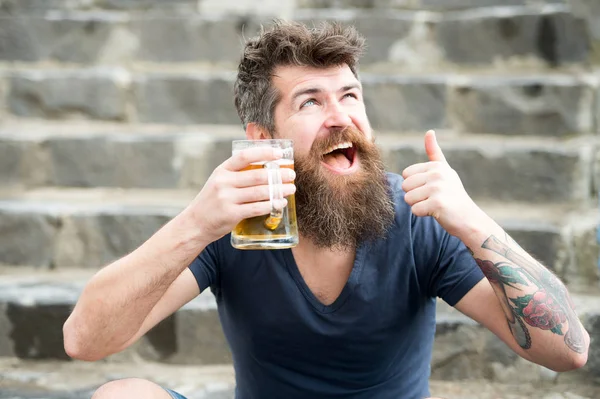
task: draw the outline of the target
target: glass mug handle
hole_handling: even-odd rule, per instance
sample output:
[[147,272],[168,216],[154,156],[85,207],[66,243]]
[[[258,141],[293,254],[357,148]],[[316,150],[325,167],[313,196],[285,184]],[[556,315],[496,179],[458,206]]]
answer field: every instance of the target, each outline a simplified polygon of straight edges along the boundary
[[283,217],[283,208],[278,208],[274,205],[277,200],[280,204],[283,199],[282,186],[282,180],[280,167],[277,162],[266,162],[264,165],[268,172],[269,198],[271,206],[271,211],[269,215],[265,220],[264,225],[268,230],[275,230],[281,222]]

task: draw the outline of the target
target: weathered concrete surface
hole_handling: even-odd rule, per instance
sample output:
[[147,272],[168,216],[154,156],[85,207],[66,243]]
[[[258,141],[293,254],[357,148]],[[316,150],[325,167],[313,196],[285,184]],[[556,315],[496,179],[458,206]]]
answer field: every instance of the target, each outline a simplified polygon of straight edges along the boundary
[[12,113],[18,116],[55,119],[74,117],[89,117],[102,120],[126,120],[126,91],[129,84],[129,74],[125,69],[119,68],[104,69],[98,68],[90,69],[60,70],[22,70],[13,73],[10,79],[8,98],[8,105]]
[[196,74],[165,74],[155,73],[137,77],[135,83],[135,99],[139,120],[144,123],[204,124],[202,123],[230,124],[241,123],[233,105],[233,84],[235,77],[233,73]]
[[367,65],[376,63],[393,62],[403,66],[428,63],[435,64],[441,62],[441,52],[437,48],[432,51],[431,47],[436,47],[434,29],[441,16],[432,13],[422,12],[387,10],[375,11],[350,9],[348,10],[325,10],[321,11],[309,10],[299,10],[294,13],[294,20],[308,24],[309,26],[316,25],[324,21],[338,21],[346,25],[353,25],[365,37],[367,44],[366,50],[360,61],[361,65]]
[[[231,365],[207,366],[167,366],[149,362],[118,365],[103,363],[63,362],[26,362],[9,358],[0,358],[0,376],[8,387],[0,393],[0,399],[80,399],[89,398],[95,387],[110,380],[121,377],[134,377],[145,378],[178,391],[190,399],[233,399],[234,374]],[[571,374],[567,382],[517,383],[500,383],[477,379],[456,381],[430,380],[431,395],[455,399],[528,399],[532,398],[549,399],[593,399],[598,397],[600,387],[582,377]]]
[[[597,129],[595,118],[598,93],[598,77],[592,73],[573,76],[564,74],[507,76],[499,75],[435,74],[431,75],[363,73],[362,77],[367,111],[375,129],[403,131],[450,127],[460,132],[567,137],[589,134]],[[25,117],[43,117],[51,119],[88,118],[100,120],[125,120],[131,122],[185,124],[240,124],[239,118],[233,104],[233,87],[235,72],[198,71],[146,72],[134,72],[121,68],[87,69],[72,70],[37,70],[11,72],[7,103],[12,114]],[[128,96],[130,89],[134,95]]]
[[11,15],[23,13],[43,13],[49,10],[55,9],[66,10],[70,10],[90,7],[93,4],[94,0],[42,0],[44,1],[36,0],[0,0],[0,14],[9,14]]
[[91,124],[83,127],[81,123],[58,125],[8,123],[0,127],[0,182],[8,186],[109,187],[138,188],[187,188],[199,190],[216,167],[231,155],[231,140],[244,137],[242,126],[197,126],[184,129],[173,126],[139,127],[123,125],[107,127]]
[[598,233],[600,228],[600,211],[593,213],[584,213],[579,221],[571,226],[570,231],[572,241],[571,246],[574,256],[574,260],[571,264],[571,269],[566,272],[566,280],[575,286],[583,287],[588,286],[600,287],[600,246]]
[[57,219],[51,215],[25,211],[17,213],[13,212],[9,209],[3,207],[0,211],[0,236],[2,236],[2,240],[0,240],[0,263],[13,265],[26,264],[34,265],[42,267],[50,267],[53,262],[53,247],[57,226]]
[[0,201],[0,230],[5,238],[0,245],[0,264],[17,265],[32,265],[40,267],[99,267],[128,253],[140,245],[183,208],[182,198],[187,196],[171,192],[173,198],[167,200],[162,196],[165,203],[161,205],[125,204],[116,203],[109,198],[107,203],[103,204],[92,201],[82,205],[76,202],[54,201],[45,199],[25,201],[21,200],[16,201],[6,200]]
[[56,60],[62,62],[88,63],[101,62],[117,59],[121,61],[125,61],[132,56],[131,51],[135,50],[135,46],[128,47],[129,53],[123,53],[127,30],[127,15],[112,13],[90,13],[77,17],[70,17],[57,12],[39,15],[0,15],[0,34],[4,39],[0,43],[0,60],[13,61],[26,61],[31,62],[47,60]]
[[568,0],[537,0],[533,1],[527,0],[297,0],[298,7],[313,8],[378,8],[382,9],[393,8],[423,9],[442,10],[449,10],[490,7],[505,6],[524,6],[532,3],[541,4],[563,4]]
[[594,0],[568,0],[572,7],[573,13],[586,20],[588,24],[588,28],[594,40],[600,41],[600,3]]
[[591,341],[587,367],[589,368],[591,374],[599,378],[600,376],[600,312],[598,307],[593,311],[584,316],[584,325],[587,331],[589,332]]
[[499,78],[492,76],[463,76],[452,79],[449,84],[448,105],[448,112],[451,126],[457,131],[515,135],[566,136],[582,133],[590,133],[595,131],[595,109],[598,92],[594,77],[590,83],[581,78],[564,75],[547,75],[540,79],[540,76],[528,76]]
[[204,12],[203,8],[211,8],[206,0],[199,2],[199,10],[195,10],[188,1],[173,2],[171,9],[179,12],[167,12],[166,1],[136,0],[107,0],[95,6],[111,9],[70,12],[46,11],[42,8],[32,14],[0,14],[0,34],[5,38],[0,44],[0,61],[54,61],[90,64],[99,63],[122,64],[134,61],[236,64],[245,39],[256,35],[261,24],[270,25],[274,17],[285,16],[312,25],[328,19],[354,25],[367,39],[368,47],[361,61],[362,65],[391,63],[403,68],[431,67],[447,63],[465,65],[489,65],[501,61],[535,61],[553,66],[588,60],[592,46],[586,20],[572,14],[567,6],[523,7],[494,7],[468,11],[442,12],[399,10],[378,7],[374,9],[300,9],[293,11],[294,1],[285,2],[272,0],[272,4],[261,3],[260,10],[245,10],[238,1],[230,12],[222,12],[223,1],[218,1],[215,9]]
[[136,54],[136,58],[142,61],[159,62],[201,62],[206,61],[218,63],[235,63],[240,58],[245,38],[256,36],[259,28],[254,20],[245,16],[233,16],[225,15],[219,18],[209,18],[200,16],[183,18],[174,16],[132,17],[130,30],[139,43],[139,50]]
[[[64,350],[62,327],[73,307],[88,277],[82,280],[83,273],[75,271],[67,273],[62,271],[63,281],[59,281],[59,277],[41,278],[30,277],[15,281],[8,277],[6,281],[1,281],[0,302],[4,311],[0,317],[9,322],[0,330],[8,333],[0,337],[0,347],[3,351],[0,356],[14,356],[25,359],[69,359]],[[206,292],[160,323],[133,346],[125,351],[111,356],[106,360],[119,363],[140,359],[185,364],[222,364],[231,362],[231,358],[221,330],[212,293]]]
[[591,43],[585,20],[575,17],[568,7],[547,7],[540,12],[538,8],[502,8],[482,9],[466,12],[446,14],[436,30],[437,38],[448,60],[458,64],[489,64],[498,60],[516,57],[530,57],[539,59],[552,66],[586,60],[590,52]]
[[44,14],[49,11],[62,10],[76,11],[97,9],[143,11],[146,10],[163,11],[192,12],[197,10],[198,0],[0,0],[0,13],[4,13],[12,15],[31,14]]
[[446,76],[413,77],[409,76],[385,76],[365,74],[361,77],[364,90],[364,100],[370,120],[374,128],[382,130],[425,130],[431,128],[442,128],[447,126],[446,113],[447,100],[446,91]]
[[7,185],[17,184],[23,177],[21,173],[21,168],[23,157],[23,143],[12,141],[0,141],[0,184]]

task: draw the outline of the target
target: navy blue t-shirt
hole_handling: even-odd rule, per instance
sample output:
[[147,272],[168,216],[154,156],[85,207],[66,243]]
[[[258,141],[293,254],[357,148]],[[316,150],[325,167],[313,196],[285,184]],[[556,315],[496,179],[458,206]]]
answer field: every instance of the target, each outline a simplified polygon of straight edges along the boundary
[[451,236],[431,217],[415,217],[405,202],[401,176],[388,174],[396,210],[395,222],[386,238],[359,247],[349,279],[338,298],[330,305],[323,305],[312,293],[304,281],[289,249],[248,251],[233,249],[228,235],[209,245],[190,266],[201,290],[210,287],[216,298],[221,323],[232,352],[236,377],[236,399],[296,398],[419,399],[429,396],[430,365],[435,329],[435,297],[441,297],[451,305],[455,304],[484,276],[463,243],[455,237]]

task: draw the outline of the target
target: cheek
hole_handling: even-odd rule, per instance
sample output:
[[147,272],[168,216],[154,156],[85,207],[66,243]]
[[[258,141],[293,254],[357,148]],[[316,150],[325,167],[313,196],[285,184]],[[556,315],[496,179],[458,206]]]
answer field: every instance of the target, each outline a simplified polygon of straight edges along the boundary
[[364,110],[364,107],[361,107],[362,109],[351,117],[354,123],[362,132],[366,134],[369,139],[372,137],[372,132],[368,118]]

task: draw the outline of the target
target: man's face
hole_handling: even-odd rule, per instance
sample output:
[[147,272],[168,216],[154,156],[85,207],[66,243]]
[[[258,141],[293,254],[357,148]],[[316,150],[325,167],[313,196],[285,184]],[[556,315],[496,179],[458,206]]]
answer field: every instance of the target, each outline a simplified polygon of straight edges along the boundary
[[[273,84],[282,96],[275,110],[276,135],[280,138],[288,138],[294,140],[294,150],[298,157],[306,157],[313,146],[327,144],[344,146],[321,158],[321,166],[333,175],[350,175],[360,169],[360,160],[353,148],[347,146],[352,143],[330,142],[329,137],[332,131],[338,131],[348,127],[353,127],[363,134],[365,140],[371,141],[372,135],[364,105],[361,85],[347,65],[323,69],[292,66],[277,67],[274,74]],[[332,150],[333,147],[320,149],[323,151]]]
[[296,67],[281,67],[276,69],[273,83],[282,96],[275,110],[275,137],[292,139],[294,143],[296,179],[296,195],[298,226],[301,234],[319,247],[344,249],[357,247],[363,240],[377,238],[384,235],[393,218],[393,209],[380,155],[374,143],[365,110],[360,84],[348,66],[323,69]]

